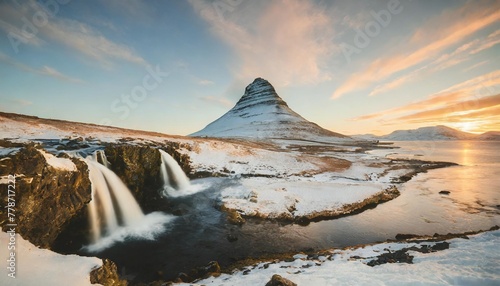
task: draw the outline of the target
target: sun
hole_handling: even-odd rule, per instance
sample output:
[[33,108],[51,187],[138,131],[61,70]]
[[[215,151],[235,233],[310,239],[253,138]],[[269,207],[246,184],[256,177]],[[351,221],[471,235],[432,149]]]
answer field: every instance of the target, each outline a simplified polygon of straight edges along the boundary
[[465,132],[469,132],[473,133],[475,132],[473,131],[478,129],[478,124],[475,122],[469,121],[467,122],[461,122],[452,124],[453,127],[460,130]]

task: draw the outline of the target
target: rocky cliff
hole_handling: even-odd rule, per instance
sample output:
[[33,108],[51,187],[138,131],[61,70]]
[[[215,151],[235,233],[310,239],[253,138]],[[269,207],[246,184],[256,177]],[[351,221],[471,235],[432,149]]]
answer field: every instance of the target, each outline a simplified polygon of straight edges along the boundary
[[[85,206],[91,199],[91,185],[86,164],[78,159],[48,157],[44,156],[40,147],[34,144],[30,144],[20,148],[14,156],[2,158],[0,166],[1,175],[16,174],[15,197],[15,222],[17,226],[17,233],[37,246],[48,248],[53,244],[57,237],[73,218],[82,212]],[[5,231],[8,223],[5,208],[0,208],[0,224]],[[59,165],[52,162],[63,162],[70,166],[74,164],[74,170],[66,169]],[[2,205],[6,205],[7,201],[6,188],[2,188]]]

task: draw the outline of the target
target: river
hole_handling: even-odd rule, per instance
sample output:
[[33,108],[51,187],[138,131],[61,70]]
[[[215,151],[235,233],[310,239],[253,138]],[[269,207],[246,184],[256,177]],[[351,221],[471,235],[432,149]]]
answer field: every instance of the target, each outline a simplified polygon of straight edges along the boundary
[[[130,241],[119,244],[98,254],[98,256],[110,258],[118,264],[120,274],[136,281],[153,281],[159,279],[173,279],[178,272],[188,272],[192,267],[206,265],[209,261],[216,260],[224,267],[244,258],[283,253],[318,250],[384,241],[395,237],[397,233],[426,234],[441,234],[485,230],[500,224],[500,142],[449,141],[419,142],[394,142],[400,149],[368,151],[369,156],[455,162],[458,166],[434,170],[419,174],[400,187],[401,196],[393,200],[358,214],[341,218],[311,223],[305,226],[248,219],[242,227],[227,224],[224,213],[219,212],[214,206],[220,188],[235,183],[230,179],[214,178],[194,181],[193,184],[210,184],[210,189],[187,198],[174,198],[174,203],[183,215],[172,222],[169,230],[153,241]],[[439,191],[449,191],[448,195],[440,194]]]

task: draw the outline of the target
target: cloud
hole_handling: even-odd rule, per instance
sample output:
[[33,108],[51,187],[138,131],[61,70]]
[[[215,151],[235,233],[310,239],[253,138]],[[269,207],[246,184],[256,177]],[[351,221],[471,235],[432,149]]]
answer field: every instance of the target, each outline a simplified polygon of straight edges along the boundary
[[475,39],[456,48],[453,52],[441,55],[437,59],[426,65],[411,72],[401,76],[387,83],[377,86],[370,92],[369,96],[372,96],[390,91],[409,82],[416,80],[422,76],[431,74],[451,67],[470,59],[470,56],[484,50],[491,48],[500,42],[500,33],[495,32],[483,39]]
[[77,83],[83,83],[83,81],[79,79],[70,77],[66,75],[65,75],[53,68],[47,66],[43,66],[39,71],[40,74],[50,76],[59,79]]
[[457,102],[469,98],[479,98],[499,92],[498,87],[500,84],[500,69],[460,83],[428,96],[426,99],[418,101],[402,106],[379,112],[361,116],[351,119],[352,121],[371,120],[384,117],[392,116],[403,113],[419,112],[423,109],[427,110],[437,108],[444,105]]
[[47,35],[53,39],[85,55],[90,58],[98,61],[107,66],[111,64],[111,59],[116,59],[123,60],[140,65],[147,66],[148,64],[144,59],[127,46],[116,43],[108,39],[94,30],[89,26],[83,23],[77,21],[64,19],[47,25]]
[[[474,121],[483,121],[487,120],[489,121],[495,118],[500,117],[500,105],[496,105],[494,106],[470,111],[463,114],[452,115],[448,114],[446,116],[446,122],[453,122]],[[410,123],[423,123],[438,122],[442,122],[443,118],[442,116],[437,116],[433,117],[429,117],[413,119],[408,121]]]
[[33,29],[29,29],[30,33],[24,33],[17,27],[22,27],[26,23],[21,19],[33,19],[33,15],[40,11],[46,11],[35,1],[27,1],[19,6],[6,2],[0,4],[0,28],[8,33],[14,33],[23,43],[35,46],[39,46],[46,42],[47,38],[64,45],[81,54],[93,60],[97,61],[106,67],[111,66],[112,60],[122,60],[141,65],[149,65],[146,61],[134,51],[125,45],[112,41],[86,24],[78,21],[63,18],[58,15],[51,17],[48,13],[42,12],[46,17],[46,21],[36,25],[30,22]]
[[44,66],[39,69],[34,68],[22,63],[15,60],[0,52],[0,61],[16,68],[23,71],[36,74],[55,78],[61,80],[76,83],[83,83],[84,81],[80,79],[68,76],[60,72],[53,68],[48,66]]
[[199,80],[198,83],[200,85],[213,85],[214,83],[214,82],[209,80],[203,79],[205,80]]
[[317,83],[330,79],[330,75],[325,66],[325,59],[331,54],[330,45],[333,24],[324,11],[308,1],[290,0],[252,2],[250,6],[245,1],[234,7],[229,6],[221,12],[219,7],[209,1],[190,0],[189,2],[197,13],[209,24],[211,32],[222,40],[235,52],[236,59],[230,64],[238,78],[247,81],[259,76],[269,79],[274,84],[281,86],[292,84]]
[[234,103],[225,98],[212,96],[204,96],[199,98],[202,99],[202,100],[210,103],[214,103],[222,107],[227,108],[232,108],[234,105]]
[[12,99],[11,102],[12,102],[19,105],[24,106],[28,106],[34,104],[32,103],[34,102],[23,99]]
[[486,60],[479,62],[475,64],[464,69],[463,72],[466,72],[472,70],[476,68],[484,65],[489,63],[491,61],[489,60]]
[[332,95],[332,98],[338,98],[348,93],[366,88],[397,73],[416,66],[434,57],[447,48],[458,43],[473,34],[488,26],[497,22],[500,17],[500,2],[496,1],[468,1],[461,7],[451,10],[446,10],[441,14],[431,19],[420,28],[416,30],[408,42],[405,42],[404,49],[410,46],[416,46],[417,48],[410,52],[404,52],[376,59],[364,69],[350,76],[344,83],[340,85]]
[[395,121],[405,121],[420,120],[430,118],[434,118],[438,117],[442,119],[448,116],[453,115],[456,113],[462,113],[463,116],[467,117],[467,112],[473,111],[496,106],[500,105],[500,94],[492,96],[489,96],[482,98],[463,101],[448,105],[444,107],[431,110],[427,110],[404,116],[395,119]]

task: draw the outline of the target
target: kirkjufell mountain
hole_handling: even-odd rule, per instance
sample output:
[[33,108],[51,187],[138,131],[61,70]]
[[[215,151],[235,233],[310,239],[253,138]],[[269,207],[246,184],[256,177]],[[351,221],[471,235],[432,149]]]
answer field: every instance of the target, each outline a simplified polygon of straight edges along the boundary
[[327,141],[339,141],[352,140],[350,137],[324,129],[316,124],[305,119],[297,113],[293,111],[281,97],[276,92],[274,88],[267,80],[260,78],[256,78],[253,82],[246,87],[244,95],[240,99],[235,106],[221,117],[208,125],[203,129],[190,135],[198,137],[220,137],[224,138],[239,137],[244,137],[262,139],[293,139]]

